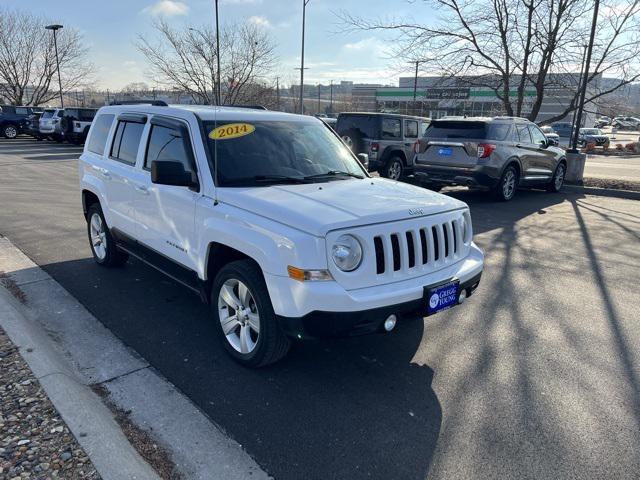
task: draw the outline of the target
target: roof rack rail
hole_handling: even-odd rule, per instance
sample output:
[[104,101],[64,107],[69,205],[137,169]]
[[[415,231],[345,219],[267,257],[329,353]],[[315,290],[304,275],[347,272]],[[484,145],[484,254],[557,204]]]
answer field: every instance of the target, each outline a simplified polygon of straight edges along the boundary
[[110,103],[110,105],[130,105],[145,104],[155,106],[168,106],[167,102],[160,100],[131,100],[127,101],[115,101]]
[[264,110],[268,110],[265,106],[259,105],[223,105],[221,106],[225,107],[244,108],[249,109]]

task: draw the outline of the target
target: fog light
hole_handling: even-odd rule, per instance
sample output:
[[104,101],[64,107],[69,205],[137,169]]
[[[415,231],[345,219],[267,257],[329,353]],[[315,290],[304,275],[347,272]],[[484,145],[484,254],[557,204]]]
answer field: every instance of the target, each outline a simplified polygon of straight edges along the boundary
[[395,327],[397,320],[397,319],[396,315],[392,314],[386,319],[384,323],[384,327],[385,331],[389,332],[390,331]]
[[461,304],[464,302],[467,296],[466,290],[462,290],[459,295],[458,299],[458,303]]

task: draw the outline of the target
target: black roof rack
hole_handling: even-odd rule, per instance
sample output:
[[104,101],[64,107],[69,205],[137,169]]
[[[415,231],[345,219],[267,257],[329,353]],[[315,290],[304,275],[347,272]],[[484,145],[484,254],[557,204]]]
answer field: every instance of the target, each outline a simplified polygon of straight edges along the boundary
[[264,110],[268,110],[265,106],[259,105],[221,105],[224,107],[243,108],[249,109]]
[[130,100],[128,101],[115,101],[109,104],[112,105],[130,105],[145,104],[155,106],[168,106],[167,102],[160,100]]

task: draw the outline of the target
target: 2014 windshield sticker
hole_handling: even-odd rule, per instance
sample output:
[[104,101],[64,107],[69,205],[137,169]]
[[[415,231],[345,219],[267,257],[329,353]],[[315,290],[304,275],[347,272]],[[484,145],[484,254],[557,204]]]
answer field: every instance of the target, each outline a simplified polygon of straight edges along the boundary
[[232,139],[244,136],[252,133],[255,131],[255,127],[253,125],[246,123],[234,123],[230,124],[222,125],[214,129],[209,133],[208,137],[215,140],[225,140]]

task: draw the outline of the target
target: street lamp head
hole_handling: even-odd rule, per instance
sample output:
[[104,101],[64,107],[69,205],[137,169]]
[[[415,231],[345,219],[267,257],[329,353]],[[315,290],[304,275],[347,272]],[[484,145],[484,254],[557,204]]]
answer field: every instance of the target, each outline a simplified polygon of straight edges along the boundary
[[45,29],[50,30],[56,31],[63,28],[63,25],[55,24],[51,25],[49,25],[45,26]]

